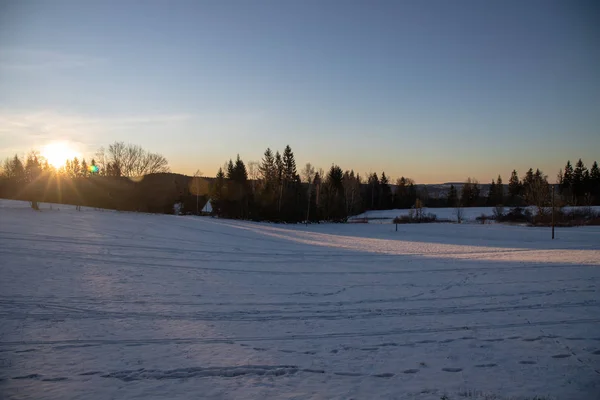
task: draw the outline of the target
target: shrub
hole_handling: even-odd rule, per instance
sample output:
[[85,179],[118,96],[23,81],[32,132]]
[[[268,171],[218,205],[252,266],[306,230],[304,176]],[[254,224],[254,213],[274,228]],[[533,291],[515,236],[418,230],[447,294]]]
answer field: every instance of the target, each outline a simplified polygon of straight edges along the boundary
[[532,221],[531,217],[531,213],[528,209],[524,209],[520,207],[514,207],[506,214],[501,217],[495,219],[499,222],[507,222],[524,223],[528,223]]
[[437,216],[431,213],[423,214],[425,213],[419,215],[411,210],[408,215],[404,215],[394,218],[393,223],[396,224],[422,223],[429,223],[438,222]]
[[500,220],[503,218],[504,214],[504,206],[502,205],[499,205],[495,206],[493,212],[495,221],[496,220]]

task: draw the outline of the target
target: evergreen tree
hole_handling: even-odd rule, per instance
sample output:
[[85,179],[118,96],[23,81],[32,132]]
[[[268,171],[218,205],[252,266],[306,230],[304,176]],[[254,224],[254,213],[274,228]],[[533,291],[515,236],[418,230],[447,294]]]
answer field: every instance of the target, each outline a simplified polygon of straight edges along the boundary
[[279,152],[280,151],[277,151],[275,157],[276,177],[278,183],[281,184],[281,183],[283,176],[284,167],[282,158]]
[[219,216],[223,216],[223,204],[225,200],[226,178],[222,168],[219,168],[211,192],[211,205],[213,214]]
[[386,210],[392,208],[392,193],[388,178],[383,171],[381,177],[379,184],[380,188],[379,189],[380,194],[379,203],[379,209]]
[[230,159],[227,164],[227,169],[226,178],[229,180],[233,180],[235,174],[233,161]]
[[488,190],[487,205],[490,206],[494,206],[497,196],[497,187],[494,179],[493,179],[490,185],[489,192]]
[[575,167],[573,174],[573,183],[572,187],[575,203],[576,204],[582,204],[585,193],[585,177],[587,169],[583,163],[582,159],[579,159]]
[[322,194],[324,198],[323,201],[325,218],[328,220],[340,222],[345,220],[347,216],[344,203],[343,173],[340,167],[334,164],[330,169],[330,170],[327,176],[326,183],[323,188],[324,190]]
[[461,197],[461,204],[465,207],[471,207],[477,205],[480,193],[480,188],[479,188],[477,180],[470,178],[469,177],[463,186]]
[[284,150],[282,162],[283,164],[283,179],[288,182],[293,182],[297,175],[296,163],[294,157],[294,155],[289,145],[287,145]]
[[522,185],[516,171],[517,170],[513,170],[509,181],[508,188],[509,195],[511,204],[513,205],[517,204],[520,197],[522,193]]
[[499,174],[496,183],[495,204],[493,205],[500,205],[504,204],[504,187],[502,179],[500,175]]
[[274,183],[276,178],[276,171],[275,160],[272,152],[270,148],[267,148],[259,166],[259,171],[262,179],[265,185],[269,185]]
[[458,204],[458,197],[456,189],[453,184],[452,186],[451,184],[447,197],[447,206],[450,207],[456,207]]
[[562,174],[559,190],[561,194],[569,203],[573,201],[573,194],[574,172],[570,160],[568,160],[563,173]]
[[90,175],[98,174],[100,172],[96,163],[95,159],[92,159],[90,165],[91,169],[90,170]]
[[595,160],[590,171],[590,178],[591,194],[595,199],[597,203],[600,201],[600,170],[596,161]]
[[374,173],[369,176],[368,181],[369,192],[368,193],[369,196],[367,204],[369,204],[371,210],[376,209],[379,203],[379,199],[380,187],[379,179],[376,173]]

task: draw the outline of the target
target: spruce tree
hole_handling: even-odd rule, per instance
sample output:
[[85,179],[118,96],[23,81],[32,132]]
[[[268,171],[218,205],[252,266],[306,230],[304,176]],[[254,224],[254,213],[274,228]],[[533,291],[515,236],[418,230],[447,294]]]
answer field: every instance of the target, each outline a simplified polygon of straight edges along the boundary
[[489,188],[487,200],[487,205],[490,206],[494,206],[497,196],[496,192],[497,190],[496,184],[494,180],[493,178]]
[[282,162],[283,164],[283,179],[288,182],[293,182],[297,174],[296,164],[293,153],[290,146],[288,144],[284,150]]
[[368,204],[370,205],[370,209],[376,209],[379,204],[379,194],[380,190],[379,183],[379,179],[376,173],[374,173],[369,176],[368,180],[369,194]]
[[577,163],[573,172],[573,192],[576,204],[581,204],[585,193],[585,176],[587,169],[583,162],[580,158]]
[[273,184],[275,180],[276,174],[275,160],[272,152],[270,148],[267,148],[259,166],[259,171],[262,179],[265,185]]
[[386,210],[392,208],[392,194],[390,184],[389,186],[389,181],[385,173],[386,172],[382,172],[380,183],[380,191],[379,208]]
[[559,188],[560,193],[567,202],[572,203],[574,194],[573,191],[573,186],[574,172],[570,160],[568,160],[564,170]]
[[522,185],[520,181],[516,170],[513,170],[510,177],[508,186],[508,190],[511,203],[514,205],[517,201],[522,192]]
[[230,159],[227,164],[227,169],[226,178],[229,180],[233,180],[235,175],[234,165],[232,160]]
[[496,183],[495,204],[493,205],[500,205],[504,204],[504,187],[502,179],[500,175],[499,174]]

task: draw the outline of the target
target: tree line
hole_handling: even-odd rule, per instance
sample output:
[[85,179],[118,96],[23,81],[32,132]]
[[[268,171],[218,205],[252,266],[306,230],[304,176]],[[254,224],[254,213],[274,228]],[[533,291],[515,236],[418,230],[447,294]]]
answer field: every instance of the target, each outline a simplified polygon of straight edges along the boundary
[[[372,210],[430,207],[517,206],[534,205],[541,211],[550,205],[552,190],[556,188],[556,202],[560,205],[589,205],[600,204],[600,173],[596,161],[589,170],[580,159],[573,167],[569,160],[559,174],[554,185],[549,183],[548,178],[541,170],[531,168],[520,178],[516,170],[512,171],[508,183],[504,184],[500,175],[484,188],[477,180],[469,178],[462,184],[450,185],[447,191],[429,193],[427,186],[416,184],[414,180],[403,176],[392,182],[385,172],[362,175],[334,164],[326,171],[318,169],[308,162],[299,172],[293,151],[288,144],[282,152],[266,149],[261,160],[246,163],[238,156],[227,161],[214,178],[202,179],[201,202],[197,187],[197,179],[174,174],[178,179],[164,179],[152,186],[147,182],[121,190],[116,188],[132,184],[128,177],[139,177],[169,172],[168,161],[160,154],[148,152],[139,146],[116,142],[105,148],[101,148],[89,162],[75,158],[66,161],[63,167],[55,169],[36,152],[32,152],[22,161],[18,156],[5,160],[0,177],[0,196],[22,198],[26,194],[31,201],[65,201],[65,194],[41,197],[39,180],[46,182],[46,187],[55,185],[55,180],[79,184],[78,197],[93,189],[85,185],[93,177],[104,179],[105,184],[113,188],[103,195],[110,208],[159,212],[172,212],[174,204],[181,203],[185,212],[198,213],[210,197],[213,214],[221,217],[286,222],[315,221],[345,221],[349,216]],[[163,193],[161,202],[148,206],[154,191]],[[131,191],[139,191],[142,186],[148,199],[140,199],[141,195],[132,195]],[[56,188],[57,192],[68,192],[69,183]],[[70,202],[82,202],[74,194]],[[121,186],[115,186],[115,182],[122,182]]]
[[[220,217],[287,222],[314,221],[344,221],[350,216],[370,210],[381,210],[399,208],[428,207],[520,206],[535,205],[541,215],[551,204],[553,187],[548,181],[548,177],[540,169],[530,168],[521,179],[516,170],[512,171],[508,184],[504,184],[501,176],[493,180],[485,193],[477,180],[469,178],[461,185],[451,185],[445,195],[429,195],[426,185],[418,187],[413,179],[404,177],[398,178],[393,186],[385,172],[368,174],[365,178],[351,170],[344,170],[334,163],[328,171],[317,170],[308,162],[299,174],[293,152],[288,144],[282,153],[267,148],[260,162],[250,162],[248,167],[238,155],[235,161],[229,160],[218,172],[210,193],[211,203],[214,214]],[[558,177],[556,205],[591,205],[600,203],[600,176],[597,163],[588,171],[580,159],[574,170],[569,169],[570,161]]]
[[107,150],[101,148],[93,159],[88,163],[86,159],[73,158],[65,161],[63,165],[57,168],[49,163],[39,152],[31,151],[23,161],[18,155],[7,159],[1,164],[0,179],[0,197],[31,201],[32,208],[38,208],[38,202],[64,203],[122,210],[160,212],[168,211],[181,196],[179,187],[172,182],[166,185],[162,182],[158,183],[156,178],[139,180],[129,179],[136,177],[149,177],[169,171],[168,162],[164,156],[146,151],[139,146],[116,142],[108,146]]

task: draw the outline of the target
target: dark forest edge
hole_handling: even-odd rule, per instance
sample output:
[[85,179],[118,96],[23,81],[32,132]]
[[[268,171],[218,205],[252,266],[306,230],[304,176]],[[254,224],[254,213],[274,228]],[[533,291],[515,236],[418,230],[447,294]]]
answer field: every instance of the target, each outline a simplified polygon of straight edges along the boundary
[[170,173],[167,160],[160,154],[147,152],[139,146],[116,142],[105,149],[100,149],[89,163],[85,160],[68,160],[59,170],[53,167],[36,152],[31,152],[24,161],[16,155],[3,163],[0,175],[0,197],[4,198],[30,201],[33,208],[40,202],[54,203],[129,211],[173,214],[176,208],[185,214],[200,214],[207,202],[211,203],[212,215],[224,218],[293,223],[326,221],[345,222],[349,217],[369,210],[410,209],[449,207],[456,208],[481,206],[502,207],[516,207],[533,206],[538,210],[537,215],[545,215],[552,202],[552,192],[555,191],[555,204],[559,209],[564,206],[591,206],[600,204],[600,172],[596,161],[589,170],[580,158],[574,168],[569,161],[559,173],[554,184],[550,184],[546,175],[538,169],[529,169],[521,179],[514,169],[506,186],[500,176],[491,182],[486,191],[476,180],[469,178],[461,185],[452,185],[443,193],[429,193],[427,186],[418,185],[410,178],[400,177],[393,186],[384,171],[379,177],[375,172],[363,177],[351,170],[345,170],[333,164],[328,171],[317,170],[308,162],[299,174],[291,147],[287,145],[282,153],[267,148],[260,162],[250,162],[247,166],[239,156],[220,168],[215,178],[191,177]]

